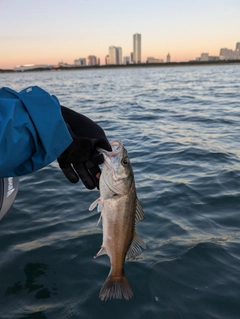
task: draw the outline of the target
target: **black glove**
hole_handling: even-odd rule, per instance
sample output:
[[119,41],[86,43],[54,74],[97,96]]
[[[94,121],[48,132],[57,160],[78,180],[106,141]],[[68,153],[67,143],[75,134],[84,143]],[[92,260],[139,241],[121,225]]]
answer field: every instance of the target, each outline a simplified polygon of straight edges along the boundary
[[80,177],[86,188],[90,189],[99,188],[99,183],[100,169],[98,165],[104,162],[103,155],[96,151],[97,146],[98,147],[111,151],[111,147],[102,128],[94,122],[85,116],[78,113],[63,106],[61,106],[62,114],[73,140],[69,147],[57,158],[58,162],[61,169],[67,178],[73,183],[77,183]]

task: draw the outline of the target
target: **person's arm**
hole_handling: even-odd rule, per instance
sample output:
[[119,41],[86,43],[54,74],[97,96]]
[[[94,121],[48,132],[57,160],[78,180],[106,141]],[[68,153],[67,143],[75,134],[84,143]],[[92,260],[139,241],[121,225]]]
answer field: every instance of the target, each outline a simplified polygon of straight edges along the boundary
[[18,93],[8,88],[4,88],[0,89],[0,177],[11,177],[24,175],[36,171],[57,159],[60,167],[67,178],[73,183],[79,182],[79,177],[88,189],[98,188],[100,171],[99,166],[103,161],[103,157],[97,150],[97,146],[111,151],[111,147],[102,128],[90,119],[74,111],[60,105],[56,97],[51,95],[45,91],[38,87],[34,86],[26,89]]
[[0,89],[0,177],[21,176],[36,171],[52,162],[71,144],[73,140],[66,125],[61,113],[61,107],[56,97],[52,96],[45,91],[38,87],[34,86],[26,89],[18,93],[8,88],[4,88]]

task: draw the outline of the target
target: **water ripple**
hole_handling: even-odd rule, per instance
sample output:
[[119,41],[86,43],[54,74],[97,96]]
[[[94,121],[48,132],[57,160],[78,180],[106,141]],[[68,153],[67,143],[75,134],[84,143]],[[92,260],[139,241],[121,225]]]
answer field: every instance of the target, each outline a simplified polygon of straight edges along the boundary
[[66,319],[103,317],[108,318],[217,318],[239,319],[240,284],[238,280],[240,265],[240,142],[239,82],[240,66],[225,66],[123,69],[5,74],[0,74],[1,84],[19,90],[31,85],[39,85],[58,97],[62,104],[90,117],[104,128],[109,139],[121,139],[128,150],[134,171],[138,195],[147,219],[138,225],[138,231],[147,244],[147,249],[139,259],[126,262],[125,271],[134,292],[134,298],[129,302],[116,300],[104,303],[98,299],[99,291],[109,271],[109,259],[105,256],[93,259],[101,244],[102,238],[101,226],[96,226],[99,216],[97,212],[89,212],[88,207],[98,196],[98,191],[87,191],[81,184],[73,185],[68,182],[60,171],[56,162],[33,174],[21,178],[20,189],[14,205],[1,222],[0,243],[0,315],[1,319],[12,318]]

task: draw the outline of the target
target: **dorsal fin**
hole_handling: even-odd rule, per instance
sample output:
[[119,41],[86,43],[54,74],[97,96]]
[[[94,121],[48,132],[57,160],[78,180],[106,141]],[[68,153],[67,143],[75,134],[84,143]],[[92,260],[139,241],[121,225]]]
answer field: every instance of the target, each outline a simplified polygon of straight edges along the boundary
[[139,223],[137,222],[144,220],[145,218],[143,210],[139,201],[137,197],[136,202],[136,212],[135,219],[135,223]]

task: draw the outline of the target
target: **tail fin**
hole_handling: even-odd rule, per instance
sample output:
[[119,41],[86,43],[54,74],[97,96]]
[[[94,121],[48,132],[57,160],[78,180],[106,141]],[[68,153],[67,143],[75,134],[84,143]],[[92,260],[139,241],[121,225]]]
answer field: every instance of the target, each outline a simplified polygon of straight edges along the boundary
[[122,299],[123,297],[127,300],[131,299],[133,297],[133,293],[128,281],[124,275],[120,277],[115,277],[111,276],[107,277],[107,278],[100,292],[99,297],[102,301],[105,301],[109,299]]

